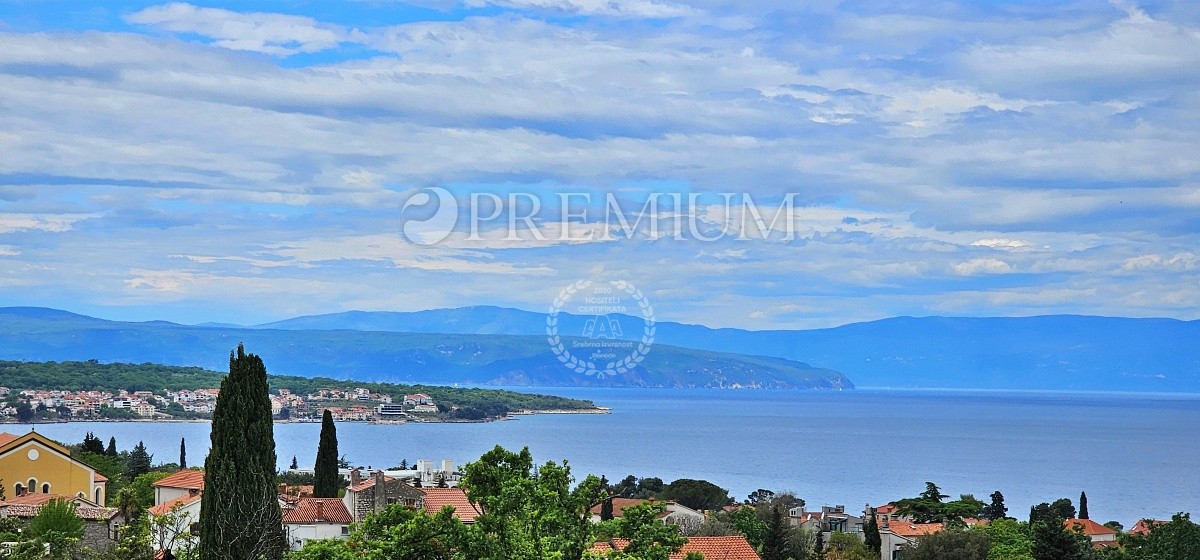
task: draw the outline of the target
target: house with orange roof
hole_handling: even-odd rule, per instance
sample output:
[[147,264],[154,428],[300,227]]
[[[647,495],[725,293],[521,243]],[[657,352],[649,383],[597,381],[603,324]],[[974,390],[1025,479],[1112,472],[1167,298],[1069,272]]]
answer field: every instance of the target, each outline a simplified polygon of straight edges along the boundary
[[354,521],[360,521],[373,514],[381,511],[390,505],[399,504],[414,508],[424,508],[425,494],[419,489],[412,486],[403,480],[386,476],[383,471],[377,471],[369,478],[363,479],[359,470],[354,468],[351,472],[350,483],[343,498],[343,503],[352,516]]
[[899,557],[899,553],[905,546],[915,546],[922,537],[939,532],[944,529],[944,523],[917,523],[901,520],[886,520],[879,528],[880,536],[882,544],[880,554],[881,560],[894,560]]
[[91,467],[72,457],[70,449],[34,431],[21,435],[0,433],[0,480],[4,480],[6,496],[17,497],[29,493],[52,494],[85,499],[93,505],[103,504],[106,498],[106,479]]
[[351,514],[340,498],[302,498],[297,502],[283,511],[282,520],[285,534],[291,550],[300,550],[309,540],[343,538],[349,535],[349,528],[353,520]]
[[1127,534],[1145,536],[1149,535],[1154,528],[1160,525],[1170,523],[1166,520],[1157,520],[1145,518],[1137,521],[1133,528],[1126,532]]
[[451,507],[454,511],[454,516],[464,523],[468,524],[473,523],[482,512],[476,505],[470,502],[464,490],[459,488],[420,488],[425,497],[424,502],[424,509],[434,515],[447,506]]
[[1064,520],[1064,527],[1071,531],[1086,535],[1091,541],[1094,548],[1109,548],[1119,546],[1117,542],[1117,531],[1113,529],[1100,524],[1090,519],[1082,519],[1077,518]]
[[200,470],[183,469],[158,481],[153,484],[155,491],[155,504],[160,505],[184,497],[201,495],[204,488],[204,471]]
[[[658,516],[666,523],[688,527],[700,525],[705,519],[704,514],[675,502],[663,502],[666,510]],[[624,509],[631,507],[654,502],[654,500],[613,497],[613,518],[622,517]],[[591,508],[591,521],[597,523],[601,521],[601,513],[602,505],[597,505]]]
[[[682,560],[690,553],[701,553],[706,560],[761,560],[759,555],[743,536],[699,537],[690,537],[679,552],[673,553],[668,557],[672,560]],[[594,554],[603,556],[614,551],[622,551],[628,546],[629,541],[622,539],[612,539],[595,543],[590,550]]]
[[84,534],[80,544],[97,551],[109,550],[116,541],[118,528],[126,523],[126,519],[120,515],[119,509],[99,506],[84,498],[42,493],[25,493],[27,494],[0,502],[0,517],[14,517],[28,520],[38,515],[45,504],[55,500],[71,501],[76,505],[75,513],[84,523]]

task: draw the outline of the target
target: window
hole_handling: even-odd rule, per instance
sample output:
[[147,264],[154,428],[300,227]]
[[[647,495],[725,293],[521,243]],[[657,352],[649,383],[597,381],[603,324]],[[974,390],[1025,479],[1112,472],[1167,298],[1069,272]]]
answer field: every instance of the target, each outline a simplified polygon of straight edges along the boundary
[[50,493],[50,489],[51,487],[49,483],[43,483],[42,486],[42,493],[44,494],[48,494]]
[[27,483],[26,488],[29,493],[35,493],[37,486],[37,482],[35,478],[30,478]]
[[347,526],[342,526],[341,529],[341,533],[344,537],[345,536],[349,535],[349,527]]
[[16,496],[20,496],[24,494],[25,492],[25,487],[21,484],[16,482],[15,486],[15,490],[14,495]]
[[103,505],[101,498],[101,490],[102,489],[98,488],[95,491],[95,499],[94,501],[99,505]]

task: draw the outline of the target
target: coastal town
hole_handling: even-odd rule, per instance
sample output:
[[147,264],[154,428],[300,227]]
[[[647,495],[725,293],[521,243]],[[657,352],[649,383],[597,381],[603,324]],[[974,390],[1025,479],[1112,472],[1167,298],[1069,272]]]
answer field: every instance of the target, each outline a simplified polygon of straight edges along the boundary
[[[681,500],[613,496],[589,508],[585,520],[595,524],[609,522],[646,507],[655,508],[658,523],[675,527],[685,540],[672,559],[695,558],[688,553],[701,553],[703,558],[760,560],[763,545],[744,533],[712,535],[725,519],[753,519],[757,510],[791,504],[780,516],[790,532],[807,536],[824,557],[893,560],[920,546],[922,542],[944,533],[963,532],[985,534],[991,524],[1018,527],[1000,501],[981,508],[979,516],[953,516],[933,522],[921,518],[930,511],[913,506],[913,499],[899,499],[854,511],[843,505],[807,506],[801,499],[760,489],[743,502],[708,508],[690,507]],[[186,555],[195,538],[191,529],[199,523],[206,486],[205,470],[181,468],[152,477],[152,501],[138,511],[110,494],[111,479],[77,457],[77,449],[32,431],[21,435],[0,432],[0,497],[0,527],[9,522],[28,523],[53,502],[68,502],[82,523],[81,545],[94,552],[112,549],[136,515],[144,515],[157,530],[153,535],[155,549]],[[473,525],[486,511],[460,487],[464,470],[450,461],[418,460],[411,466],[389,469],[341,468],[336,471],[340,488],[338,497],[315,497],[313,484],[279,483],[275,492],[288,549],[301,552],[310,541],[349,539],[354,526],[397,506],[434,515],[448,510],[458,524]],[[1118,522],[1099,523],[1088,518],[1086,496],[1081,496],[1078,512],[1071,504],[1067,519],[1051,518],[1095,551],[1119,550],[1128,539],[1143,538],[1171,520],[1131,519],[1128,531]],[[624,549],[630,542],[619,539],[598,539],[589,551],[597,557]],[[314,470],[294,467],[280,476],[310,477]],[[866,551],[873,540],[878,549],[866,557],[851,555],[846,550]],[[17,542],[0,543],[0,557],[13,550]]]
[[[27,422],[34,420],[54,421],[141,420],[159,421],[205,419],[211,416],[220,389],[202,388],[177,390],[119,392],[99,391],[59,391],[0,387],[0,420]],[[276,421],[317,421],[325,410],[329,410],[336,421],[367,422],[394,422],[432,420],[439,413],[453,412],[454,406],[440,405],[431,397],[423,393],[406,394],[400,399],[363,388],[343,389],[329,388],[301,395],[282,387],[270,394],[272,413]]]

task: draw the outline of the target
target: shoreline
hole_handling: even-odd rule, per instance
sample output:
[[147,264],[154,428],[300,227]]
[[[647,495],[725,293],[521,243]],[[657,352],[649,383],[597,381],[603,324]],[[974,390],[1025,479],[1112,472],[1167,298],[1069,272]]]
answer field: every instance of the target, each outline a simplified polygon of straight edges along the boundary
[[[455,419],[425,419],[419,418],[388,420],[383,419],[369,420],[342,420],[337,423],[392,425],[415,423],[482,423],[511,420],[519,416],[585,414],[611,414],[611,407],[597,407],[593,409],[566,409],[522,410],[514,411],[505,416],[475,420]],[[29,426],[80,423],[152,423],[156,424],[189,423],[212,423],[211,419],[147,418],[127,419],[96,418],[98,419],[53,420],[22,422],[7,419],[0,421],[0,426],[9,425],[25,425]],[[273,419],[274,424],[320,424],[318,419]]]

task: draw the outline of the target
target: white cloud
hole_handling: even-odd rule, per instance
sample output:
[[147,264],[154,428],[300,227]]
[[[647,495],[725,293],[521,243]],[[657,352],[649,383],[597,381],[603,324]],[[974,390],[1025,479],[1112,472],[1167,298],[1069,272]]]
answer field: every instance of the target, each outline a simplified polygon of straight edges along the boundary
[[1004,261],[991,258],[979,258],[955,264],[953,268],[956,274],[963,276],[972,276],[994,274],[1004,274],[1012,272],[1012,267]]
[[217,46],[233,50],[252,51],[275,55],[288,55],[317,52],[333,48],[357,35],[338,26],[322,24],[308,17],[259,12],[237,12],[223,9],[198,7],[187,3],[176,2],[146,8],[126,16],[126,20],[131,23],[156,27],[176,33],[191,33],[212,39]]
[[495,6],[511,8],[547,10],[574,14],[631,17],[654,19],[673,18],[696,15],[698,11],[685,5],[651,0],[465,0],[464,4],[471,7]]

